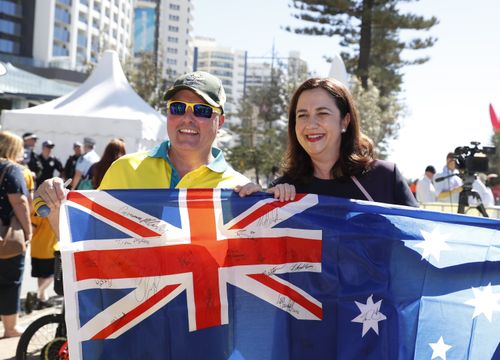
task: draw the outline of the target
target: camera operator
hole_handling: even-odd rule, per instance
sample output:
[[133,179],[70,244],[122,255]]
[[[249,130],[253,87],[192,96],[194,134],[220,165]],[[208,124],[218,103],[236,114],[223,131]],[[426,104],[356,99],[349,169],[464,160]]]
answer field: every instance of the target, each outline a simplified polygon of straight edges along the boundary
[[[435,189],[437,197],[437,201],[442,202],[454,203],[458,203],[459,199],[459,194],[462,190],[463,181],[459,176],[459,172],[456,168],[455,156],[453,152],[449,152],[446,157],[446,164],[443,168],[442,172],[435,175],[434,179],[435,183]],[[438,179],[443,179],[440,181],[435,181]]]
[[494,197],[491,188],[487,187],[486,183],[487,179],[487,178],[486,174],[482,173],[480,173],[476,178],[473,183],[472,188],[474,190],[480,195],[482,202],[485,207],[491,207],[495,205]]

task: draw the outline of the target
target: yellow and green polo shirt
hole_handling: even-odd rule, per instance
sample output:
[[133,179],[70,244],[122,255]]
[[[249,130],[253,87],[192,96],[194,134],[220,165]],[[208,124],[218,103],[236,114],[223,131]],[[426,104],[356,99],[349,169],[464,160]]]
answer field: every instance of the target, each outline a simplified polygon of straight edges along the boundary
[[232,168],[225,160],[222,151],[212,146],[212,153],[214,160],[207,165],[203,165],[180,178],[177,171],[168,157],[169,141],[165,141],[151,150],[125,155],[114,162],[107,171],[99,187],[100,190],[113,189],[179,188],[233,188],[237,185],[243,185],[251,181]]

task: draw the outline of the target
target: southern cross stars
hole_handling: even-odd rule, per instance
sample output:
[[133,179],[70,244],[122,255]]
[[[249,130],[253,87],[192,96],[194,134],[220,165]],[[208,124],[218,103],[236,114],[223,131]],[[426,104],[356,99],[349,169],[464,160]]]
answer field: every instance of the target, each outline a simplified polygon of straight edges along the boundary
[[[486,287],[472,288],[474,295],[474,299],[469,300],[464,303],[475,307],[474,312],[472,319],[478,316],[483,313],[490,323],[492,320],[492,315],[493,311],[500,311],[500,294],[494,294],[492,289],[491,282]],[[481,289],[485,289],[482,292]]]
[[443,360],[446,360],[446,352],[453,346],[447,345],[444,341],[442,335],[436,343],[429,343],[429,345],[432,349],[433,351],[431,360],[436,358],[439,357]]
[[427,258],[430,254],[439,262],[440,256],[440,252],[444,250],[449,250],[450,248],[446,243],[447,235],[441,234],[437,227],[430,233],[421,229],[421,233],[425,240],[422,241],[413,247],[423,248],[422,259]]
[[380,300],[376,303],[373,303],[372,294],[367,300],[366,304],[361,303],[354,301],[361,312],[357,317],[351,320],[351,322],[362,323],[363,325],[362,334],[362,338],[370,330],[368,329],[373,329],[378,336],[378,322],[386,319],[386,316],[380,312],[380,308],[382,300]]

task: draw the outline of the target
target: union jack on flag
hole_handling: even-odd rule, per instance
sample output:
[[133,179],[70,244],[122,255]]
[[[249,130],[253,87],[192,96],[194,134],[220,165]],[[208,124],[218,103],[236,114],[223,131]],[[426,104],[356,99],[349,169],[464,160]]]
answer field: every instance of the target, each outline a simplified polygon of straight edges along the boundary
[[71,359],[310,359],[314,358],[413,359],[493,358],[500,355],[500,221],[440,213],[301,193],[293,202],[279,202],[264,193],[242,199],[231,191],[218,189],[183,189],[178,190],[122,190],[70,192],[62,212],[61,233],[67,325]]

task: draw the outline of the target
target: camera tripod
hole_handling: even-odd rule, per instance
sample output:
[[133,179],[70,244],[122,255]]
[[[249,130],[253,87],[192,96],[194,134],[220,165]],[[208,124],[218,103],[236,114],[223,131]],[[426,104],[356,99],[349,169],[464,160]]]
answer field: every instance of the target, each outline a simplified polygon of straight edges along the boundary
[[477,205],[474,206],[483,217],[489,217],[483,204],[480,195],[476,191],[472,189],[472,183],[464,183],[463,189],[459,194],[459,202],[458,209],[457,213],[461,214],[465,214],[465,207],[469,206],[469,197],[471,197],[477,201]]
[[455,173],[444,176],[435,179],[436,182],[439,182],[454,176],[460,177],[463,181],[462,190],[459,194],[459,198],[458,209],[457,213],[461,214],[465,214],[465,208],[470,206],[469,201],[469,196],[476,200],[476,205],[474,206],[483,217],[489,217],[483,204],[482,200],[480,196],[476,191],[472,189],[472,184],[476,178],[474,174],[464,174],[460,175]]

